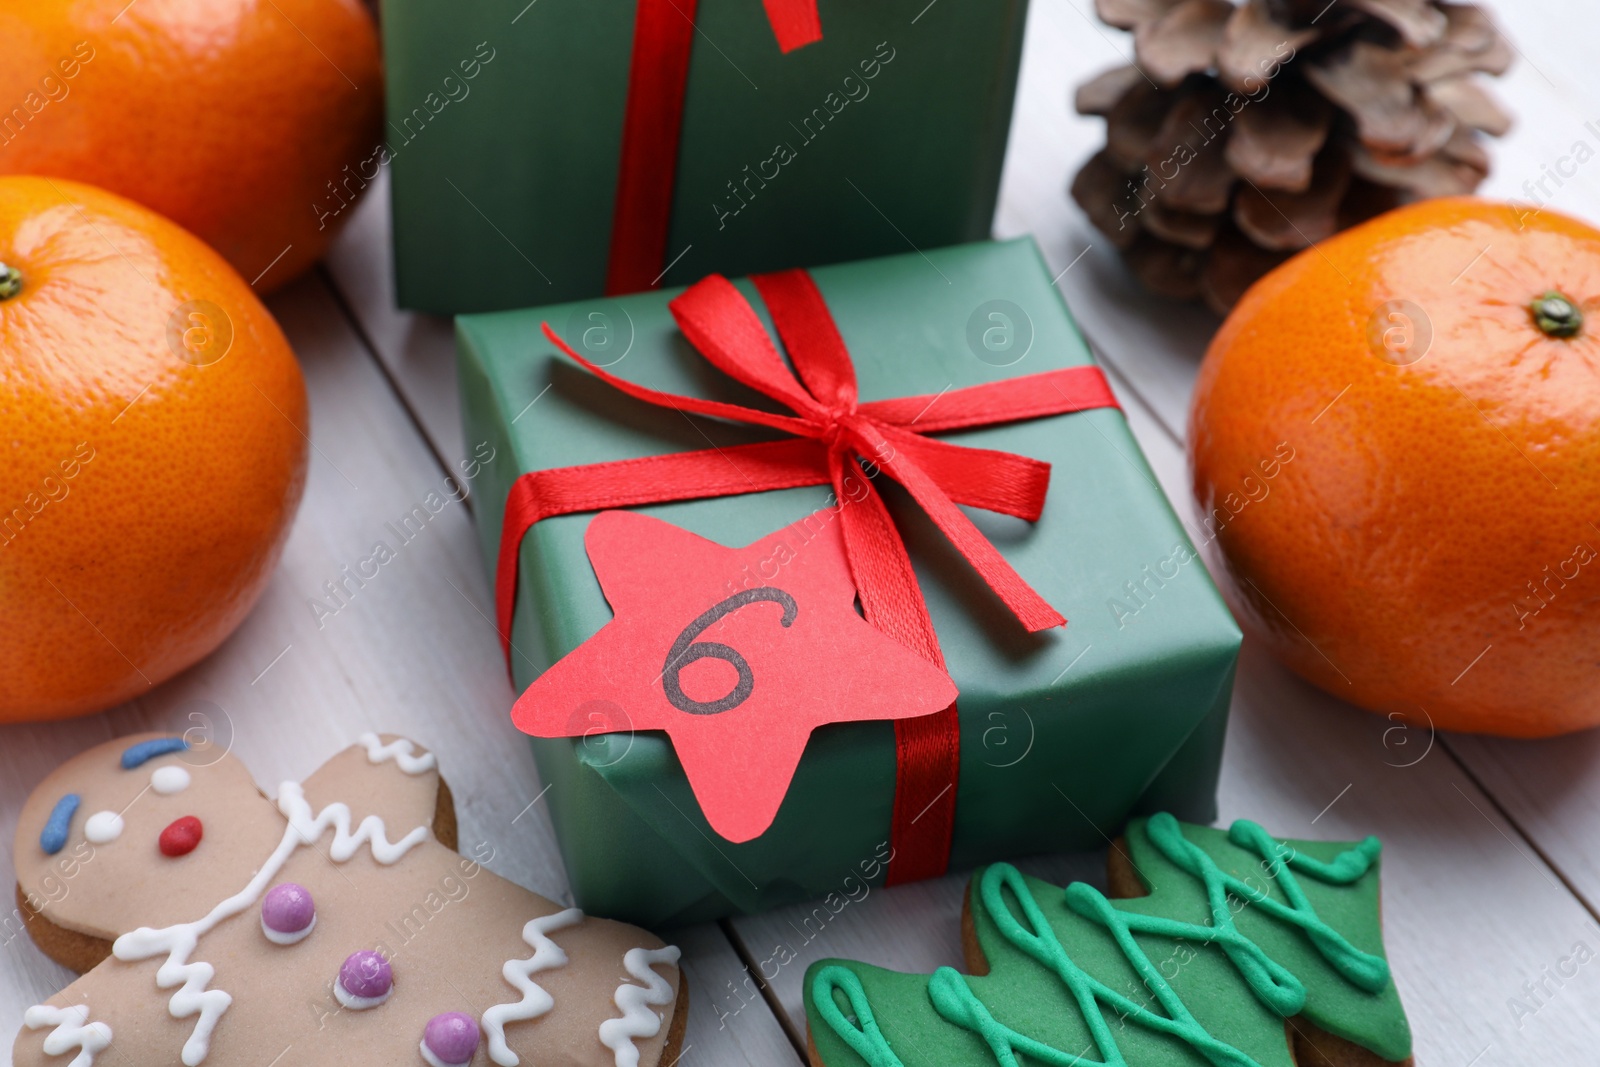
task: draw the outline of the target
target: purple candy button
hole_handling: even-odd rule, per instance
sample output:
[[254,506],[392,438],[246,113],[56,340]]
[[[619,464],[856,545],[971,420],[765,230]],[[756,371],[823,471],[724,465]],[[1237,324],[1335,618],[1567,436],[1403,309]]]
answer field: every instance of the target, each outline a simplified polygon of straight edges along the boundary
[[376,1006],[387,998],[392,989],[393,979],[391,966],[380,952],[364,950],[350,954],[341,966],[335,988],[335,995],[345,1007],[359,1010]]
[[461,1067],[472,1060],[480,1039],[478,1023],[472,1016],[459,1012],[449,1012],[434,1016],[426,1025],[421,1050],[425,1061],[445,1067]]
[[310,933],[316,918],[315,907],[311,894],[304,887],[294,883],[281,883],[270,889],[263,899],[261,907],[261,919],[264,934],[276,944],[284,945],[296,943]]

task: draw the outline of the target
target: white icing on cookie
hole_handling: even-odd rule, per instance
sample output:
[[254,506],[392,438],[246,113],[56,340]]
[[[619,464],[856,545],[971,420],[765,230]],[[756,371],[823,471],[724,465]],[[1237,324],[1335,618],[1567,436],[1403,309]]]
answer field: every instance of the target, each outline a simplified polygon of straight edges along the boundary
[[415,775],[434,770],[437,766],[436,756],[431,752],[414,755],[416,747],[410,740],[402,738],[384,746],[377,734],[369,732],[360,736],[357,741],[366,748],[369,762],[375,764],[393,760],[404,774]]
[[673,945],[656,950],[630,949],[624,956],[624,966],[628,974],[645,985],[623,984],[616,990],[614,1001],[623,1014],[621,1018],[608,1019],[600,1024],[599,1033],[600,1042],[613,1051],[616,1067],[637,1067],[640,1055],[633,1039],[654,1037],[660,1030],[663,1016],[650,1008],[664,1006],[674,1001],[674,992],[670,983],[651,967],[655,964],[676,964],[680,956],[680,950]]
[[535,951],[531,957],[506,961],[502,971],[505,980],[521,993],[520,1000],[491,1006],[481,1017],[481,1023],[488,1036],[488,1057],[500,1067],[516,1067],[520,1058],[507,1046],[504,1030],[507,1023],[535,1019],[550,1011],[554,1002],[549,993],[530,979],[534,973],[566,965],[568,961],[566,953],[546,936],[549,932],[576,924],[583,919],[583,912],[575,907],[528,921],[522,932],[523,940]]
[[[297,843],[310,845],[330,827],[336,832],[328,854],[337,862],[348,860],[364,844],[369,846],[375,860],[382,865],[392,865],[429,836],[430,830],[425,826],[415,827],[398,841],[392,843],[387,839],[385,823],[378,815],[368,815],[359,824],[353,834],[350,829],[352,815],[349,807],[342,803],[331,803],[313,818],[301,784],[296,782],[285,782],[280,788],[277,805],[280,811],[289,821],[289,829],[298,833],[302,839]],[[293,840],[294,834],[286,832],[286,840]]]
[[419,1050],[422,1058],[429,1067],[463,1067],[463,1065],[455,1065],[447,1064],[443,1061],[427,1047],[426,1039],[419,1044]]
[[308,937],[317,924],[317,917],[313,915],[309,924],[300,931],[282,932],[271,929],[263,919],[261,923],[262,932],[269,941],[277,945],[284,946],[294,945]]
[[154,792],[164,795],[173,795],[181,792],[191,784],[191,776],[185,768],[175,765],[167,765],[158,768],[152,773],[151,786]]
[[120,837],[124,829],[124,820],[116,811],[104,810],[95,813],[88,818],[85,824],[85,836],[89,842],[96,844],[110,843]]
[[355,995],[349,992],[340,980],[336,978],[333,987],[333,994],[342,1006],[351,1010],[365,1010],[379,1006],[387,1001],[393,991],[392,988],[375,997],[364,997]]
[[427,826],[416,827],[397,842],[389,842],[381,817],[369,815],[351,833],[351,809],[343,803],[331,803],[313,817],[300,782],[284,782],[280,788],[277,807],[289,822],[277,848],[244,888],[215,906],[204,918],[159,929],[143,927],[116,938],[112,951],[119,960],[136,961],[167,953],[155,979],[159,989],[180,987],[169,1000],[168,1009],[173,1018],[183,1019],[196,1014],[200,1016],[182,1050],[182,1062],[188,1067],[196,1067],[206,1058],[213,1029],[233,1000],[224,990],[208,988],[216,970],[206,961],[188,962],[202,937],[221,922],[253,906],[299,845],[312,845],[330,826],[335,832],[328,854],[339,863],[349,859],[365,843],[379,864],[391,865],[430,835]]
[[68,1067],[91,1067],[96,1054],[109,1046],[112,1040],[112,1030],[102,1022],[88,1022],[90,1010],[86,1004],[77,1004],[62,1008],[46,1005],[36,1005],[27,1009],[24,1015],[24,1023],[29,1029],[36,1030],[49,1026],[55,1027],[43,1042],[43,1052],[53,1056],[63,1055],[76,1048],[79,1053],[69,1062]]

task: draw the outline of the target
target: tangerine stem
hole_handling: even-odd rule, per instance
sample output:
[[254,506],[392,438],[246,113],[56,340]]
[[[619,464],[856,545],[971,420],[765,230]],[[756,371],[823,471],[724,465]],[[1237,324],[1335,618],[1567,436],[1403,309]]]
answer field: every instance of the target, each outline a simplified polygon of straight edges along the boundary
[[1548,336],[1566,338],[1576,335],[1582,327],[1584,316],[1574,301],[1557,291],[1551,290],[1533,301],[1530,306],[1536,325]]
[[19,270],[0,261],[0,301],[7,300],[19,294],[23,287],[23,277]]

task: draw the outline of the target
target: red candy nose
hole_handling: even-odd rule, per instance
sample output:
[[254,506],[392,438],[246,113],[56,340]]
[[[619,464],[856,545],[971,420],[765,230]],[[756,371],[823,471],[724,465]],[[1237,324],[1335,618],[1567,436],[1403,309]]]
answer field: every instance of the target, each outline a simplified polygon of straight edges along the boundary
[[191,852],[201,841],[203,834],[203,826],[196,816],[183,816],[174,821],[162,831],[159,837],[159,847],[161,852],[168,857],[179,857]]

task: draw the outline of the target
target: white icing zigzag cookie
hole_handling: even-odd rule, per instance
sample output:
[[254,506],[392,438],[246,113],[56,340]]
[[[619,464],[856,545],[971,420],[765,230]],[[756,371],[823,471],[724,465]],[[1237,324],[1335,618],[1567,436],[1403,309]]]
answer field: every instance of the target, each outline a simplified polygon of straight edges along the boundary
[[422,774],[437,769],[437,759],[431,751],[415,756],[416,747],[409,739],[399,738],[385,746],[377,735],[369,732],[360,736],[357,741],[366,748],[369,762],[377,764],[393,759],[403,772],[410,775]]
[[[655,1067],[682,1033],[678,953],[637,928],[590,918],[503,882],[480,865],[495,853],[487,841],[466,858],[433,836],[439,786],[436,757],[405,739],[367,734],[303,783],[284,782],[275,803],[262,801],[246,771],[229,756],[200,758],[179,738],[149,736],[105,744],[70,761],[40,785],[25,807],[18,854],[19,886],[40,919],[29,927],[46,952],[89,972],[58,996],[29,1010],[13,1051],[16,1064],[90,1067],[109,1049],[122,1062],[221,1067],[262,1062],[263,1041],[293,1048],[296,1063],[419,1062],[436,1067],[541,1062],[549,1050],[593,1067]],[[126,972],[157,959],[148,998],[129,998]],[[90,835],[84,811],[119,816],[119,833]],[[149,1021],[152,1011],[188,1022],[181,1035]],[[113,943],[110,958],[100,959],[83,935]],[[351,1028],[367,1012],[383,1013],[383,1026]],[[632,978],[618,988],[618,967]]]
[[614,1002],[624,1015],[618,1019],[609,1019],[599,1026],[600,1041],[614,1052],[616,1067],[638,1067],[640,1055],[633,1039],[655,1035],[660,1026],[661,1016],[650,1009],[671,1003],[676,995],[671,985],[653,969],[658,964],[676,965],[680,952],[674,945],[654,950],[639,948],[630,949],[624,956],[624,965],[628,974],[646,985],[622,984],[614,993]]
[[46,1005],[38,1005],[28,1008],[24,1016],[24,1025],[33,1030],[54,1027],[41,1046],[47,1054],[60,1056],[76,1049],[77,1053],[67,1067],[90,1067],[96,1054],[110,1045],[113,1033],[105,1023],[89,1022],[89,1007],[80,1004],[62,1008]]

